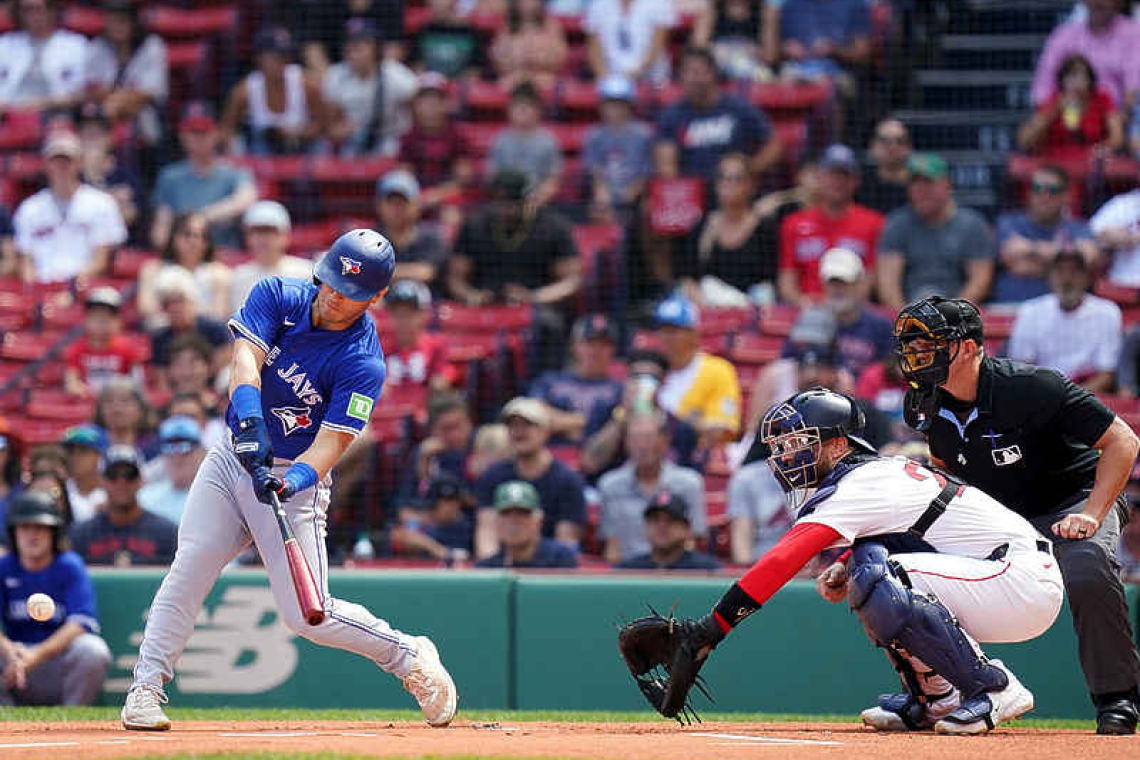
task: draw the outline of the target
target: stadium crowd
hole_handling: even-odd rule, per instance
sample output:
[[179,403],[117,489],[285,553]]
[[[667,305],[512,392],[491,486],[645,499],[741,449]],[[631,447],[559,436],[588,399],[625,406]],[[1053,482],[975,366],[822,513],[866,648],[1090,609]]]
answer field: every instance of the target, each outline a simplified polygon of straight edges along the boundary
[[[58,506],[74,548],[89,565],[169,563],[187,490],[205,451],[223,437],[230,316],[261,277],[310,277],[313,257],[343,229],[368,225],[390,237],[397,250],[396,280],[375,318],[387,357],[387,386],[369,428],[337,471],[329,538],[334,558],[470,566],[710,569],[751,562],[789,528],[793,519],[766,465],[738,467],[760,413],[797,390],[822,383],[857,397],[869,416],[868,438],[883,449],[923,457],[921,439],[902,422],[903,381],[894,362],[891,319],[901,305],[936,292],[984,305],[989,351],[1056,368],[1097,393],[1131,422],[1140,416],[1140,189],[1095,201],[1083,179],[1090,163],[1140,152],[1140,24],[1116,0],[1086,0],[1048,37],[1032,85],[1035,112],[1016,135],[1033,168],[1005,211],[992,220],[955,200],[952,162],[919,148],[883,93],[908,68],[900,21],[919,11],[910,0],[366,0],[185,2],[10,0],[0,36],[0,198],[0,408],[0,513],[25,490],[44,491]],[[1120,545],[1126,571],[1140,578],[1140,520]]]

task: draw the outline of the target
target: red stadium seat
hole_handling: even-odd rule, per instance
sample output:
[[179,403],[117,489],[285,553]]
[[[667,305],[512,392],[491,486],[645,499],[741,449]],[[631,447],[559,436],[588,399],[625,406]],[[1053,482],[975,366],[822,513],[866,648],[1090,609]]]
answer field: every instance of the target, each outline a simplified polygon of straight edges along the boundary
[[62,26],[67,29],[89,37],[93,37],[102,34],[105,22],[104,14],[101,9],[71,4],[63,12]]
[[405,35],[410,37],[418,32],[429,23],[431,13],[429,8],[425,6],[418,7],[409,7],[405,8],[403,19]]
[[193,69],[203,63],[206,56],[207,44],[201,41],[186,41],[182,42],[170,42],[167,46],[167,54],[168,66],[171,72],[183,72]]
[[554,133],[562,153],[576,154],[581,153],[586,133],[590,125],[580,124],[564,124],[553,123],[544,125]]
[[464,139],[475,157],[484,157],[489,153],[493,144],[499,133],[508,127],[507,123],[473,122],[457,122],[452,125]]
[[115,252],[111,269],[112,275],[118,278],[136,280],[143,266],[148,262],[159,258],[158,254],[149,250],[126,248],[120,248]]
[[327,249],[331,241],[335,238],[340,223],[333,221],[324,221],[320,222],[293,226],[291,236],[291,248],[296,251],[307,252]]
[[277,182],[288,182],[301,180],[306,174],[306,157],[301,155],[288,155],[284,156],[240,156],[232,159],[234,163],[246,168],[257,178]]
[[985,334],[987,338],[1004,340],[1010,337],[1016,317],[1016,310],[1010,309],[992,309],[982,308],[982,312]]
[[559,107],[577,120],[589,122],[598,120],[600,109],[600,99],[596,84],[575,79],[565,79],[560,84]]
[[[6,112],[0,125],[0,152],[4,152],[36,149],[39,145],[42,138],[40,115],[36,113],[12,110]],[[42,162],[37,168],[42,168]],[[14,171],[10,166],[9,171]]]
[[51,420],[37,420],[29,418],[9,417],[8,422],[12,431],[11,435],[23,443],[26,448],[40,445],[58,443],[67,429],[72,426],[72,422]]
[[780,357],[784,341],[784,337],[749,333],[738,333],[735,337],[729,352],[729,357],[735,364],[754,367],[761,366]]
[[761,310],[760,323],[760,330],[762,334],[786,337],[789,333],[798,315],[798,311],[796,307],[785,304],[776,304]]
[[830,97],[831,89],[829,85],[823,82],[805,83],[796,83],[774,82],[776,83],[755,84],[749,89],[748,98],[753,104],[771,114],[787,114],[802,117],[804,113],[822,104]]
[[1103,278],[1094,284],[1094,294],[1110,299],[1123,307],[1127,307],[1140,305],[1140,288],[1117,285]]
[[45,304],[42,309],[43,328],[50,330],[66,331],[82,323],[84,318],[84,308],[82,303],[76,302],[67,304],[53,303]]
[[507,90],[500,83],[481,80],[474,80],[467,85],[464,101],[471,119],[477,121],[505,121],[509,97]]
[[39,333],[6,333],[0,343],[0,358],[25,361],[33,361],[40,358],[44,355],[62,339],[62,333],[57,331],[46,331]]
[[438,307],[437,314],[440,330],[449,337],[455,333],[475,333],[494,334],[500,331],[516,332],[528,329],[532,322],[533,316],[531,307],[527,305],[511,306],[468,306],[455,302],[445,302]]
[[61,390],[55,389],[37,389],[30,392],[26,412],[29,417],[42,420],[53,420],[78,424],[93,419],[95,408],[95,402],[93,398],[78,397],[72,396]]
[[699,331],[706,335],[723,335],[742,330],[754,329],[758,317],[753,307],[740,307],[738,308],[711,308],[702,310],[700,316]]
[[793,167],[798,166],[807,142],[807,125],[805,119],[797,117],[793,119],[772,119],[774,131],[784,145],[784,162]]
[[170,6],[160,6],[149,9],[144,13],[148,29],[166,39],[194,39],[209,36],[236,29],[238,18],[238,9],[234,6],[225,5],[216,7],[197,7],[184,9]]

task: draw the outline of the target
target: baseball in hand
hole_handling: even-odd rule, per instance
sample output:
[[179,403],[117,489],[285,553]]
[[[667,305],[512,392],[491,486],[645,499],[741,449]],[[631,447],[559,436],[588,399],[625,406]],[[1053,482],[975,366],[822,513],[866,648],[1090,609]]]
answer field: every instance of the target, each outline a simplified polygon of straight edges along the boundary
[[49,620],[53,617],[55,610],[55,604],[52,598],[46,594],[42,593],[34,593],[27,598],[26,605],[29,616],[34,620],[41,622]]

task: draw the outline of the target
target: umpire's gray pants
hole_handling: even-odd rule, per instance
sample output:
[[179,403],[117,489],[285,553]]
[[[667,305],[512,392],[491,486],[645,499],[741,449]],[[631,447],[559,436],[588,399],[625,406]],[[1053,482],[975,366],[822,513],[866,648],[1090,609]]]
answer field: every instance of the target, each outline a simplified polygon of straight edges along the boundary
[[1065,515],[1084,510],[1085,500],[1063,510],[1029,519],[1036,529],[1054,542],[1054,553],[1061,569],[1078,643],[1080,661],[1090,693],[1094,695],[1127,691],[1140,684],[1140,658],[1129,620],[1129,612],[1116,553],[1122,525],[1128,520],[1125,498],[1120,497],[1108,513],[1093,537],[1069,541],[1053,534],[1051,526]]
[[[25,688],[9,690],[0,683],[0,705],[92,705],[101,690],[112,656],[108,646],[102,638],[92,633],[84,633],[77,637],[66,650],[51,660],[41,664],[27,673]],[[0,670],[5,662],[0,658]]]
[[[191,486],[180,526],[176,556],[151,605],[134,673],[134,681],[160,687],[173,678],[175,663],[182,654],[207,595],[223,569],[253,542],[258,550],[267,571],[279,616],[293,632],[318,644],[344,649],[367,657],[384,670],[402,679],[410,670],[417,652],[414,640],[371,614],[364,606],[331,597],[328,592],[328,566],[325,548],[326,517],[330,479],[297,494],[283,504],[298,542],[312,570],[327,616],[319,626],[309,626],[301,614],[276,518],[268,506],[257,500],[250,478],[227,441],[210,449]],[[273,471],[280,476],[288,467],[288,461],[278,460]]]

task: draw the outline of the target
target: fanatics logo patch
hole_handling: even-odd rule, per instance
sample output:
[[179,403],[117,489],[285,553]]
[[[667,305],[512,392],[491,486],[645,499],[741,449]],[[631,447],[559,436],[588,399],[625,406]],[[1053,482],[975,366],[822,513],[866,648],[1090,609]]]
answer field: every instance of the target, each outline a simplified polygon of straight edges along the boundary
[[373,399],[365,395],[353,392],[351,395],[347,411],[347,416],[362,421],[369,422],[373,406]]
[[339,259],[342,265],[342,275],[356,274],[360,274],[362,270],[362,263],[358,261],[342,255]]
[[310,410],[306,408],[288,407],[271,408],[271,412],[282,422],[284,434],[287,436],[298,430],[311,427],[313,423],[310,414]]
[[1022,453],[1018,444],[1004,448],[996,449],[991,452],[995,466],[1001,467],[1014,464],[1022,459]]

